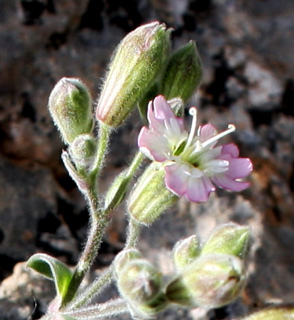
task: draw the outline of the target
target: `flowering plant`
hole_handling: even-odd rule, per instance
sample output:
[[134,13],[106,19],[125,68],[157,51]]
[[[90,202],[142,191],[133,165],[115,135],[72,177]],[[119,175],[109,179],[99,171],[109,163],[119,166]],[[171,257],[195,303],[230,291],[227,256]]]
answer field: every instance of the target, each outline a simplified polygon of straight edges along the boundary
[[[218,227],[204,244],[200,246],[196,234],[178,241],[171,253],[173,260],[173,273],[164,276],[159,268],[146,259],[139,249],[139,238],[142,227],[151,224],[181,197],[196,203],[206,201],[216,186],[232,191],[242,191],[250,185],[242,180],[252,171],[252,164],[249,158],[240,158],[238,147],[232,143],[216,146],[219,139],[235,130],[233,124],[220,134],[211,123],[197,127],[197,111],[194,107],[190,109],[192,123],[190,133],[184,129],[183,105],[198,87],[202,71],[195,43],[191,42],[174,53],[170,53],[170,31],[156,21],[138,28],[126,36],[119,45],[115,52],[97,104],[96,112],[97,122],[93,118],[90,94],[85,85],[78,79],[64,78],[60,80],[51,93],[49,100],[49,110],[67,148],[62,154],[64,165],[87,201],[90,215],[90,227],[85,247],[77,264],[73,270],[58,260],[45,254],[34,254],[26,265],[55,282],[56,294],[42,320],[74,320],[101,319],[127,313],[133,318],[147,319],[155,316],[170,306],[215,308],[228,304],[239,296],[246,281],[245,260],[248,250],[249,231],[247,227],[229,223]],[[105,196],[101,196],[99,182],[107,154],[111,132],[125,121],[136,105],[144,123],[150,123],[141,129],[138,139],[138,150],[129,167],[117,176]],[[125,247],[116,257],[111,265],[87,287],[80,286],[97,254],[112,211],[126,199],[129,222]],[[118,298],[102,303],[91,303],[110,282],[115,282],[118,290]],[[130,189],[132,182],[145,157],[152,161]],[[96,122],[98,135],[94,129]],[[145,106],[149,100],[148,111]]]

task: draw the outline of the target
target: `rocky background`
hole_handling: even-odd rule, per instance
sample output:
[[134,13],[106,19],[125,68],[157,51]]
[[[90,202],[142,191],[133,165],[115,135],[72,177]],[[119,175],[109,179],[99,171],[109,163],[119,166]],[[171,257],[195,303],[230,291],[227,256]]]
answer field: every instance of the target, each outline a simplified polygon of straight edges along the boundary
[[[159,319],[198,319],[205,320],[236,319],[252,311],[271,304],[294,302],[294,197],[294,4],[292,0],[126,0],[0,0],[0,281],[0,320],[38,319],[46,309],[46,304],[55,296],[52,283],[25,269],[24,261],[37,252],[46,252],[73,266],[77,259],[86,235],[88,217],[84,201],[63,167],[60,156],[63,145],[47,111],[47,99],[55,83],[63,76],[80,78],[88,85],[95,101],[112,51],[126,33],[148,21],[159,20],[173,28],[174,49],[192,39],[196,41],[203,61],[204,75],[200,89],[191,102],[199,107],[201,120],[210,122],[220,129],[225,129],[228,123],[235,123],[238,130],[228,138],[239,145],[242,156],[251,157],[254,164],[254,171],[251,177],[252,187],[238,195],[219,191],[206,204],[198,205],[180,201],[179,205],[143,233],[141,247],[146,256],[154,260],[165,273],[170,269],[170,250],[178,239],[196,233],[204,240],[217,224],[232,221],[251,226],[252,242],[248,266],[248,283],[241,297],[231,305],[217,310],[167,310]],[[136,136],[140,128],[135,112],[130,121],[116,132],[103,181],[105,190],[115,175],[125,167],[136,145]],[[116,212],[94,268],[98,274],[124,245],[126,221],[122,207]],[[118,319],[131,319],[127,315]]]

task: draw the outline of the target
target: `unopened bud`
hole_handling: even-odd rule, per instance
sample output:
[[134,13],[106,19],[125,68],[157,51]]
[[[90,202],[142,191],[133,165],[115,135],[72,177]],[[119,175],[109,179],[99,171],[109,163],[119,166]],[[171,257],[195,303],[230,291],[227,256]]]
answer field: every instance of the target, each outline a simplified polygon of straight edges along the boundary
[[117,127],[126,119],[136,104],[145,94],[155,78],[163,68],[169,51],[170,33],[163,24],[159,24],[159,22],[153,22],[137,28],[126,36],[121,42],[117,48],[110,64],[109,71],[104,84],[97,108],[97,119],[111,127]]
[[141,258],[142,257],[141,253],[136,249],[132,248],[130,249],[124,250],[117,254],[114,261],[114,267],[116,274],[117,276],[125,266],[132,260]]
[[283,306],[270,308],[256,312],[251,315],[241,319],[244,320],[293,320],[294,318],[294,307],[293,305],[291,306]]
[[201,251],[201,255],[218,253],[223,254],[233,255],[243,259],[245,258],[248,251],[248,245],[250,233],[248,227],[243,226],[233,223],[229,223],[220,226],[216,228],[210,237],[205,244]]
[[244,285],[245,280],[244,273],[244,266],[242,261],[238,258],[234,256],[219,254],[209,255],[201,256],[198,258],[185,269],[182,272],[178,277],[167,286],[166,293],[167,298],[172,302],[191,307],[217,308],[228,304],[238,297]]
[[79,79],[69,78],[62,78],[56,85],[50,95],[48,104],[51,115],[55,123],[58,128],[65,143],[68,144],[72,143],[79,135],[86,133],[91,133],[93,129],[93,119],[91,102],[91,98],[88,90],[84,84]]
[[142,224],[149,225],[153,223],[163,212],[174,204],[179,198],[166,188],[164,177],[165,177],[165,172],[164,167],[154,162],[147,167],[132,191],[129,198],[128,205],[129,214],[137,221]]
[[90,134],[82,134],[77,137],[70,145],[69,150],[71,157],[77,168],[78,169],[89,171],[91,170],[91,167],[95,158],[97,146],[97,142],[95,138]]
[[193,235],[189,237],[181,240],[176,243],[173,250],[173,258],[174,264],[177,270],[182,270],[185,268],[196,259],[200,252],[198,239],[197,239],[196,235]]
[[133,305],[136,304],[142,304],[146,305],[151,303],[159,294],[161,292],[162,280],[161,274],[158,271],[151,263],[146,260],[142,259],[134,259],[125,265],[118,273],[117,278],[117,282],[118,288],[122,296],[129,302]]
[[162,81],[162,89],[161,93],[168,99],[176,97],[180,97],[185,102],[190,98],[197,88],[201,80],[202,74],[201,62],[197,51],[195,42],[191,41],[189,43],[178,50],[171,56],[169,61],[164,75]]

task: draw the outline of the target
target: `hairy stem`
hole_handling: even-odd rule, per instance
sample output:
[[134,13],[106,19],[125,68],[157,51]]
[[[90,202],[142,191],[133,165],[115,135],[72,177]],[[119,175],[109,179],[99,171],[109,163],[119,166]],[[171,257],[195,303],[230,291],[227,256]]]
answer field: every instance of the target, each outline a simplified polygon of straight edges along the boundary
[[92,216],[92,220],[91,227],[87,241],[86,245],[72,277],[66,294],[63,300],[62,305],[63,308],[72,300],[76,293],[85,275],[89,269],[93,262],[98,252],[103,235],[108,222],[108,220],[103,213],[98,211],[98,213]]
[[73,310],[89,304],[94,297],[97,298],[97,297],[107,285],[109,285],[111,282],[113,274],[113,265],[110,265],[100,276],[96,278],[92,284],[88,287],[86,289],[82,294],[75,299],[72,303],[67,306],[66,310]]
[[132,247],[135,247],[138,241],[138,237],[139,238],[142,225],[130,217],[128,227],[126,244],[125,245],[125,249],[128,249]]
[[62,302],[62,308],[64,308],[74,297],[85,275],[89,269],[98,253],[98,250],[107,225],[109,220],[104,211],[100,209],[100,203],[98,193],[98,177],[102,168],[107,149],[110,132],[110,128],[101,123],[99,129],[99,140],[98,147],[93,169],[89,175],[85,180],[88,187],[84,193],[89,205],[90,217],[90,229],[85,247],[76,267],[72,278],[69,284],[67,292]]
[[80,319],[81,320],[86,319],[84,320],[96,319],[114,316],[119,314],[129,312],[128,307],[126,301],[122,299],[115,299],[107,302],[76,310],[66,311],[61,314],[65,315]]

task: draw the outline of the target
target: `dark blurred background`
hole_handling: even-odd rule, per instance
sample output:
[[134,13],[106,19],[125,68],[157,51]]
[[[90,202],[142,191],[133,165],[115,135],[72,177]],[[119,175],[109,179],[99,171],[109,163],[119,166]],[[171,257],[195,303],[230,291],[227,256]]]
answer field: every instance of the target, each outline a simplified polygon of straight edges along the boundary
[[[174,243],[181,238],[196,233],[204,240],[216,225],[232,221],[251,226],[252,242],[248,267],[248,283],[242,296],[230,306],[215,310],[167,310],[160,319],[200,319],[205,320],[234,319],[256,309],[276,303],[294,303],[294,200],[294,4],[293,0],[122,0],[0,0],[0,281],[0,320],[38,319],[55,293],[52,284],[27,271],[23,262],[36,252],[43,252],[54,255],[69,265],[74,265],[84,242],[87,228],[88,216],[84,200],[67,174],[60,160],[60,155],[63,145],[47,111],[48,97],[56,82],[63,76],[81,78],[88,86],[96,102],[111,53],[119,42],[127,33],[143,23],[158,20],[172,28],[173,50],[192,39],[196,41],[203,63],[204,76],[200,88],[190,103],[199,107],[201,121],[209,121],[222,130],[230,123],[237,125],[237,131],[228,138],[239,145],[242,156],[252,158],[254,171],[250,178],[251,188],[239,194],[218,191],[206,204],[192,205],[182,201],[151,228],[145,229],[140,245],[144,254],[154,260],[165,273],[170,270],[170,251]],[[112,146],[103,180],[104,191],[115,176],[125,167],[136,147],[136,136],[141,128],[135,111],[130,120],[113,135]],[[117,210],[104,241],[94,269],[100,270],[107,266],[124,244],[126,217],[122,206]],[[127,316],[118,319],[131,319]]]

